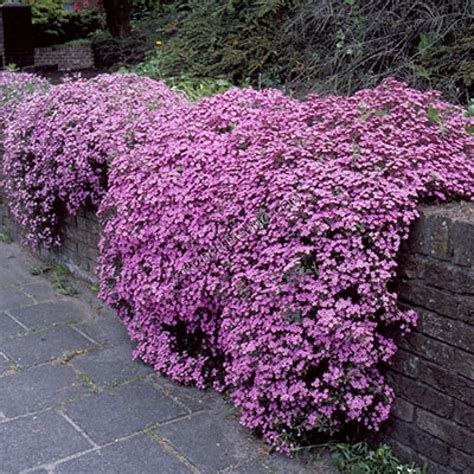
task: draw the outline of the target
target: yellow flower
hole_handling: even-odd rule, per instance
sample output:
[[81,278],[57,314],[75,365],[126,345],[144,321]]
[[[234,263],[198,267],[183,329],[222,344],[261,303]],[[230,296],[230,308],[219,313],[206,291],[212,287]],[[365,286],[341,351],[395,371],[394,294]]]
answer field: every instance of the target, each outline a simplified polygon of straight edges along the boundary
[[156,45],[161,46],[163,44],[162,41],[158,40],[156,41]]

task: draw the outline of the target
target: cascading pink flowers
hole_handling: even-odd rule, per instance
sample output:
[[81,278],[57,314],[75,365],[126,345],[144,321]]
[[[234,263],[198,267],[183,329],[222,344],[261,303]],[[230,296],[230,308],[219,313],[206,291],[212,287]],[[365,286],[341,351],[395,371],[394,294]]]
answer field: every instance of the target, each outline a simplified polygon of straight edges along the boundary
[[6,178],[5,188],[10,199],[12,215],[26,229],[25,238],[35,247],[42,245],[48,247],[61,245],[61,220],[66,214],[75,215],[81,206],[97,206],[107,188],[107,168],[116,155],[125,153],[146,137],[154,112],[157,108],[183,102],[184,98],[174,93],[163,83],[129,74],[124,75],[103,75],[91,80],[66,80],[64,84],[50,88],[47,93],[37,94],[18,105],[14,119],[8,124],[5,133],[3,172]]
[[[277,91],[233,90],[193,105],[160,86],[131,100],[114,102],[107,115],[97,99],[93,118],[73,112],[80,122],[68,129],[70,117],[65,111],[41,115],[41,106],[30,102],[8,135],[5,171],[14,184],[8,187],[18,221],[32,224],[32,242],[54,243],[50,215],[58,198],[72,214],[88,200],[99,204],[103,229],[99,267],[101,296],[117,310],[137,344],[136,355],[175,381],[227,391],[240,412],[242,424],[261,433],[268,442],[286,452],[292,445],[354,425],[374,430],[387,418],[394,395],[383,376],[384,368],[396,351],[394,338],[409,331],[417,319],[413,311],[400,310],[393,289],[397,252],[417,214],[418,203],[474,198],[474,174],[472,122],[459,107],[442,102],[436,92],[422,93],[393,80],[386,80],[379,88],[361,91],[350,97],[310,97],[300,102]],[[76,103],[72,83],[55,93],[74,112]],[[148,107],[154,96],[162,107]],[[14,165],[17,155],[21,157],[21,172]],[[111,88],[117,77],[106,76]],[[79,87],[94,88],[84,81]]]
[[116,159],[110,173],[111,186],[101,208],[105,226],[101,246],[100,272],[102,297],[117,308],[137,344],[136,355],[176,381],[228,390],[240,411],[242,424],[258,431],[271,443],[283,449],[315,433],[331,433],[353,423],[375,430],[387,418],[394,395],[381,370],[397,350],[393,337],[409,330],[417,319],[413,312],[398,309],[396,294],[390,289],[395,273],[397,251],[417,213],[416,204],[425,200],[472,199],[474,188],[474,167],[470,152],[473,142],[461,109],[440,101],[436,93],[420,93],[392,80],[375,89],[362,91],[351,97],[311,97],[301,103],[274,91],[234,90],[194,105],[162,112],[161,127],[150,133],[147,143]]
[[12,118],[16,106],[32,94],[36,92],[46,91],[49,87],[48,81],[32,73],[24,73],[4,71],[0,71],[0,128],[3,128]]

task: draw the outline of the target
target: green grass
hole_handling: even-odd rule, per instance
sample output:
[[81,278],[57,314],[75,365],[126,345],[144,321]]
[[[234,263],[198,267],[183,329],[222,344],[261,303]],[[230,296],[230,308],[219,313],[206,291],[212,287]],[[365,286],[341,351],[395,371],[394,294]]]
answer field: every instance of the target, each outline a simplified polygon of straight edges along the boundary
[[13,241],[11,237],[8,233],[0,232],[0,242],[8,244],[12,243],[12,241]]
[[83,373],[78,373],[80,374],[77,374],[79,379],[80,379],[83,386],[89,388],[94,388],[95,386],[94,382],[93,381],[87,374]]
[[62,295],[71,296],[77,295],[79,292],[77,288],[69,281],[70,273],[69,269],[64,265],[58,265],[53,268],[52,273],[52,284],[55,289]]
[[66,265],[58,265],[46,264],[44,265],[40,265],[34,266],[30,268],[30,273],[36,276],[45,274],[49,272],[52,278],[52,284],[55,289],[62,295],[71,296],[77,295],[79,291],[71,282],[71,273]]
[[39,266],[34,266],[30,268],[30,273],[35,276],[41,275],[45,273],[46,273],[52,269],[52,266],[50,265],[37,265]]

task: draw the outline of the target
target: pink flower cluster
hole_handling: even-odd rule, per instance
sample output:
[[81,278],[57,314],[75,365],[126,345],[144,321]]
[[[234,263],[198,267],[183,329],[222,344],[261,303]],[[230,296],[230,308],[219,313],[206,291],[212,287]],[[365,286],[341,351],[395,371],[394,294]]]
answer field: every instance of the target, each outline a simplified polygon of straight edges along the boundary
[[5,71],[0,71],[0,127],[3,127],[11,118],[17,104],[31,94],[48,89],[49,85],[48,81],[34,74],[28,73],[11,72]]
[[105,75],[90,81],[67,82],[20,104],[6,131],[4,173],[14,216],[25,227],[31,244],[59,245],[61,217],[86,205],[98,205],[103,228],[99,266],[101,296],[117,310],[137,344],[136,355],[175,381],[227,391],[240,412],[242,424],[261,433],[267,441],[283,451],[298,443],[354,425],[376,430],[388,415],[394,393],[383,376],[384,366],[396,352],[395,337],[410,330],[416,319],[414,312],[400,309],[392,287],[400,242],[406,238],[420,202],[474,198],[474,172],[472,124],[459,107],[441,101],[436,92],[422,93],[393,80],[350,97],[310,97],[300,102],[277,91],[234,90],[192,104],[168,89],[164,84],[132,75]]
[[383,375],[383,368],[397,350],[393,338],[410,330],[417,318],[413,311],[400,310],[392,285],[395,274],[397,252],[417,214],[418,202],[474,198],[473,138],[468,132],[469,121],[458,107],[442,102],[436,92],[422,93],[393,80],[386,80],[379,88],[361,91],[351,97],[310,97],[301,103],[276,91],[233,90],[191,105],[187,103],[157,110],[155,126],[142,144],[116,157],[109,173],[109,190],[99,209],[104,226],[100,262],[101,296],[119,312],[137,346],[136,355],[175,381],[227,391],[240,411],[242,424],[261,433],[268,442],[285,451],[295,442],[355,424],[375,431],[387,417],[394,396]]
[[26,238],[34,246],[43,245],[47,247],[61,244],[60,226],[65,215],[74,215],[81,206],[97,206],[105,192],[107,185],[108,167],[116,155],[123,155],[143,140],[146,135],[156,109],[160,107],[184,102],[184,98],[172,92],[164,83],[128,74],[124,75],[103,75],[91,80],[66,80],[63,84],[52,87],[45,93],[35,95],[19,104],[5,131],[5,151],[3,169],[6,179],[5,186],[14,218],[26,229]]

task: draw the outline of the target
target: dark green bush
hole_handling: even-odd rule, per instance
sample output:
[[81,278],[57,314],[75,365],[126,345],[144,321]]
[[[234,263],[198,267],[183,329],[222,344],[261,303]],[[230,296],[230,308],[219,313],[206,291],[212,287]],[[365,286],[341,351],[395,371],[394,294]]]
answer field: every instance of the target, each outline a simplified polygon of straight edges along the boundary
[[149,9],[143,8],[150,33],[144,37],[158,39],[162,42],[148,58],[152,66],[147,70],[159,71],[160,77],[225,78],[236,84],[247,81],[256,86],[281,86],[300,95],[315,91],[325,94],[350,94],[359,89],[376,85],[386,76],[394,76],[419,89],[439,88],[450,101],[464,103],[471,97],[474,78],[474,48],[473,5],[470,0],[455,0],[442,2],[435,0],[403,0],[399,1],[371,0],[176,0],[170,3],[160,4],[151,14]]
[[103,19],[97,10],[89,10],[85,8],[78,12],[66,12],[64,8],[65,1],[61,0],[27,0],[26,3],[30,4],[32,8],[32,16],[34,43],[36,47],[50,46],[84,38],[104,26]]
[[132,35],[124,38],[114,38],[105,31],[97,34],[92,37],[92,46],[95,66],[100,69],[115,68],[126,65],[132,66],[145,60],[146,56],[150,50],[144,37]]
[[279,79],[275,72],[278,68],[279,54],[277,47],[281,27],[288,12],[296,5],[300,4],[302,0],[180,0],[159,6],[156,16],[158,39],[163,42],[157,49],[152,60],[159,65],[162,77],[178,77],[184,74],[191,77],[206,78],[226,77],[230,82],[237,83],[248,80],[255,84],[272,85]]
[[104,27],[104,20],[97,10],[82,9],[81,11],[69,13],[67,16],[67,21],[64,27],[65,41],[70,41],[89,37],[90,35],[103,29]]
[[157,31],[161,26],[168,19],[162,16],[162,9],[157,7],[153,8],[154,0],[135,0],[131,5],[131,31],[129,36],[121,38],[114,38],[108,32],[104,31],[99,32],[93,36],[92,41],[95,63],[98,68],[107,68],[129,66],[133,66],[145,61],[153,52],[156,45],[155,43],[159,36]]

